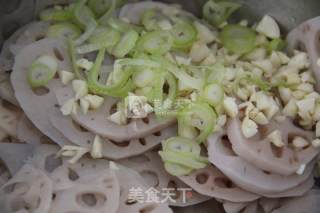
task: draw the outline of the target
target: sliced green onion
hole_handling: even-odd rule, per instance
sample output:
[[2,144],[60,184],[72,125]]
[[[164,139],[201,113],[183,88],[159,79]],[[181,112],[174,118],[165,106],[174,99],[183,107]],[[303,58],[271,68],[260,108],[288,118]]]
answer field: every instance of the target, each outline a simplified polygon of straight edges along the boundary
[[71,9],[69,8],[65,9],[61,9],[49,8],[50,9],[46,9],[40,12],[40,20],[45,21],[71,21],[73,18],[73,14]]
[[160,151],[159,154],[161,156],[162,160],[166,162],[178,164],[180,165],[194,169],[199,169],[204,168],[207,166],[207,162],[205,162],[205,158],[199,157],[195,155],[185,153],[181,153],[169,151],[164,152]]
[[50,56],[40,56],[39,58],[34,61],[31,65],[28,70],[28,81],[31,87],[38,87],[47,85],[48,82],[55,76],[58,66],[57,60],[54,58]]
[[129,91],[133,90],[135,86],[130,78],[135,71],[134,66],[140,66],[154,68],[158,68],[160,65],[157,63],[150,60],[140,59],[118,59],[114,64],[114,71],[110,74],[112,78],[110,83],[107,85],[100,84],[98,80],[101,69],[101,65],[104,59],[106,48],[100,49],[93,67],[89,72],[88,77],[88,87],[91,93],[103,96],[123,97],[127,96]]
[[149,31],[154,30],[158,30],[159,28],[157,24],[157,21],[156,16],[158,11],[156,9],[152,8],[153,9],[149,9],[144,12],[141,19],[142,23],[143,26]]
[[217,27],[221,25],[224,22],[237,10],[241,7],[241,4],[240,4],[230,1],[220,0],[222,1],[214,0],[209,0],[203,7],[203,15],[206,20],[213,25]]
[[170,174],[174,176],[182,176],[187,175],[191,173],[193,169],[189,167],[181,166],[182,165],[166,162],[165,161],[164,166],[166,171]]
[[141,49],[147,52],[148,53],[157,55],[161,55],[168,52],[171,48],[173,41],[171,34],[169,32],[165,31],[157,30],[159,31],[155,31],[144,34],[140,39],[137,45],[137,48]]
[[206,78],[208,83],[217,83],[222,84],[225,76],[225,70],[226,72],[224,65],[221,63],[216,63],[216,64],[206,67],[207,74]]
[[222,87],[218,84],[212,83],[214,84],[210,84],[205,87],[201,94],[201,98],[206,102],[213,106],[216,106],[221,104],[223,100],[224,96],[224,91]]
[[83,79],[82,75],[80,73],[78,66],[76,64],[77,59],[76,56],[75,47],[73,42],[71,38],[68,38],[67,42],[68,46],[68,50],[70,57],[72,65],[73,71],[76,77],[76,78],[81,79]]
[[156,79],[155,76],[156,76],[155,71],[148,69],[144,69],[139,71],[138,71],[134,73],[132,79],[133,79],[133,83],[138,87],[142,88],[147,86],[151,86]]
[[130,29],[135,30],[135,31],[140,33],[143,29],[142,27],[130,24],[118,18],[112,17],[110,17],[107,22],[108,25],[114,29],[118,31],[123,33],[128,31]]
[[[272,85],[266,81],[264,80],[260,77],[255,75],[255,74],[248,72],[244,72],[237,76],[236,80],[234,82],[234,88],[233,88],[235,92],[238,90],[241,81],[244,80],[248,83],[258,86],[261,90],[265,91],[269,91],[271,89]],[[276,86],[275,84],[274,86]]]
[[176,67],[173,67],[168,70],[171,72],[171,73],[188,87],[195,89],[200,90],[202,89],[205,83],[205,80],[200,78],[196,78],[189,75],[189,74],[182,70]]
[[284,49],[286,47],[287,43],[283,40],[279,38],[275,39],[273,39],[273,40],[269,42],[267,48],[269,52],[275,51],[279,51]]
[[206,103],[202,102],[195,102],[188,105],[179,112],[178,117],[178,126],[182,125],[183,126],[191,126],[195,127],[199,130],[199,134],[195,140],[199,143],[201,143],[205,141],[209,134],[213,131],[216,121],[216,115],[212,108]]
[[162,143],[163,150],[159,152],[159,154],[164,162],[166,171],[175,176],[186,175],[190,173],[194,169],[198,169],[206,167],[208,163],[208,159],[200,156],[201,150],[200,145],[196,143],[192,140],[187,138],[179,137],[172,137]]
[[122,36],[120,40],[114,48],[113,47],[112,54],[118,58],[122,58],[126,55],[134,48],[139,37],[139,35],[136,31],[132,30],[130,30]]
[[176,48],[181,49],[185,49],[191,47],[194,42],[196,41],[197,37],[197,31],[193,24],[186,21],[182,21],[180,20],[175,24],[174,24],[172,29],[171,32],[173,36],[173,47]]
[[80,36],[81,34],[81,30],[75,25],[71,23],[67,22],[62,22],[64,23],[58,23],[50,26],[48,30],[47,35],[50,38],[66,38],[64,39],[71,37],[69,38],[74,39]]
[[[98,17],[101,16],[107,12],[111,8],[112,4],[112,0],[89,0],[88,5],[90,8]],[[126,1],[122,0],[116,0],[115,3],[116,3],[116,7],[119,7]]]
[[163,151],[172,151],[188,153],[192,153],[196,155],[200,155],[201,149],[199,145],[193,141],[187,138],[179,137],[174,137],[167,139],[163,145]]
[[79,45],[86,41],[92,34],[96,28],[97,26],[97,22],[95,21],[93,12],[85,5],[86,1],[87,0],[80,0],[75,6],[74,11],[74,15],[75,19],[80,25],[81,26],[85,28],[85,31],[75,42],[76,45]]
[[196,128],[192,126],[180,125],[179,127],[178,125],[178,130],[180,137],[182,137],[190,139],[195,139],[199,133],[199,132]]
[[230,51],[237,54],[242,54],[247,53],[251,51],[255,48],[256,33],[251,29],[243,26],[237,25],[226,25],[222,30],[220,34],[220,39],[223,45]]

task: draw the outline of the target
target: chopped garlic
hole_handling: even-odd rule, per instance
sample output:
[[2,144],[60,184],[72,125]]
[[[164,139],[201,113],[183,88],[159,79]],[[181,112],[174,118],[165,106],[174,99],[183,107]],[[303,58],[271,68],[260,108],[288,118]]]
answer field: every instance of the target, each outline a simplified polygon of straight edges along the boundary
[[71,164],[73,164],[77,162],[80,158],[88,152],[89,152],[89,149],[84,147],[68,145],[66,145],[61,148],[61,149],[57,154],[57,156],[71,157],[68,162]]
[[294,138],[292,142],[294,146],[294,147],[298,148],[302,148],[307,146],[308,144],[309,146],[309,142],[305,139],[303,137],[297,136],[295,137]]
[[272,51],[271,55],[270,56],[270,62],[272,63],[273,67],[278,68],[282,65],[282,63],[281,59],[279,55],[276,51]]
[[230,97],[226,96],[224,98],[223,105],[226,112],[229,117],[233,118],[237,116],[238,112],[238,107],[236,103],[235,98]]
[[72,82],[72,86],[73,90],[75,93],[75,99],[77,100],[87,95],[88,93],[88,87],[86,81],[82,80],[73,80]]
[[291,90],[288,88],[284,87],[280,87],[278,90],[282,101],[286,103],[288,103],[291,99],[292,98],[291,95]]
[[191,63],[191,58],[187,58],[182,56],[176,55],[175,57],[175,61],[176,61],[178,65],[190,65]]
[[279,130],[275,130],[266,137],[270,140],[271,144],[272,142],[275,146],[279,147],[283,147],[285,145],[282,140],[281,132]]
[[291,99],[283,109],[283,111],[282,111],[285,116],[286,114],[286,116],[294,118],[297,114],[298,112],[298,108],[296,104],[296,101],[293,99]]
[[256,28],[256,31],[265,35],[270,38],[280,38],[280,29],[278,25],[274,19],[270,16],[269,15],[265,15],[262,19],[258,24]]
[[244,26],[246,26],[244,27],[248,26],[248,20],[244,19],[240,21],[239,24],[239,25]]
[[251,61],[255,61],[264,60],[267,54],[267,50],[264,48],[257,48],[255,49],[251,52],[247,54],[243,57],[246,57],[244,58]]
[[77,113],[78,105],[78,104],[74,98],[72,98],[70,99],[64,103],[60,109],[60,111],[61,111],[63,115],[67,116],[68,115],[75,114]]
[[310,71],[306,71],[306,72],[301,73],[301,78],[302,82],[309,83],[310,83],[314,84],[315,82],[315,80],[311,72]]
[[252,61],[252,64],[263,70],[266,74],[270,76],[274,71],[273,65],[272,65],[271,61],[267,59],[262,59],[264,60],[260,60]]
[[89,109],[90,105],[89,101],[83,98],[81,98],[80,101],[80,107],[84,115],[86,115]]
[[320,103],[317,103],[315,107],[315,109],[312,116],[313,118],[313,120],[320,120]]
[[315,100],[314,98],[310,98],[308,99],[304,99],[296,102],[296,104],[298,108],[298,112],[301,117],[303,117],[307,115],[308,113],[309,115],[313,113],[315,109]]
[[61,81],[64,85],[66,85],[72,81],[75,77],[74,73],[67,71],[63,70],[59,70],[61,71],[58,71],[59,79],[60,77]]
[[103,157],[102,150],[102,142],[103,144],[102,140],[99,135],[96,135],[93,142],[90,154],[91,154],[92,158],[97,159],[97,158],[101,158]]
[[303,174],[306,167],[306,166],[307,165],[304,164],[300,165],[300,166],[296,172],[296,174],[301,175]]
[[243,135],[247,138],[249,138],[255,135],[258,131],[258,127],[256,123],[248,118],[249,117],[245,117],[243,121],[242,122],[241,128]]
[[243,88],[239,88],[236,92],[236,94],[240,99],[244,101],[248,100],[248,99],[250,95],[250,93],[247,89]]
[[308,55],[304,52],[297,52],[299,53],[294,56],[294,58],[293,56],[289,62],[289,67],[294,67],[300,70],[300,69],[304,69],[309,67],[310,65],[309,58],[308,60]]
[[209,56],[211,52],[207,45],[203,43],[199,42],[195,42],[191,48],[189,55],[193,62],[200,62]]
[[123,125],[127,124],[127,117],[126,117],[124,112],[118,111],[116,112],[111,115],[110,115],[108,119],[113,122],[119,125]]
[[304,83],[300,84],[297,88],[299,90],[303,91],[307,93],[310,93],[314,91],[313,85],[309,83]]
[[147,117],[149,113],[153,112],[153,110],[152,106],[148,104],[147,99],[145,96],[138,96],[134,94],[128,94],[130,95],[125,98],[126,117],[137,118],[142,118]]
[[316,139],[312,141],[312,146],[316,148],[320,147],[320,139]]
[[220,115],[217,119],[217,123],[215,131],[222,131],[224,126],[225,126],[225,125],[227,121],[227,116],[223,114],[224,115]]
[[90,109],[95,109],[93,110],[100,108],[101,106],[104,102],[104,98],[100,96],[88,94],[89,95],[87,95],[82,98],[88,101],[90,105]]
[[264,125],[268,124],[269,122],[268,118],[266,117],[264,113],[260,112],[253,118],[251,119],[257,123],[257,124]]
[[194,25],[196,28],[198,32],[198,39],[202,42],[206,43],[207,44],[213,42],[216,38],[216,36],[214,32],[212,31],[206,26],[197,21],[196,22],[195,20]]
[[201,62],[201,65],[212,65],[216,63],[217,61],[217,59],[215,55],[211,53]]
[[89,59],[82,58],[76,61],[76,65],[81,68],[86,70],[90,70],[92,68],[93,64],[94,63],[88,60]]

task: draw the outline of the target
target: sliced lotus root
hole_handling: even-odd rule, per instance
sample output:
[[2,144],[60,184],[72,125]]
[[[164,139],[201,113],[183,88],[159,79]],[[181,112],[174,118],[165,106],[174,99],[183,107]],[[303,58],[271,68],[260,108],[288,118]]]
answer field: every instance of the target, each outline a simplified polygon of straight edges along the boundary
[[211,212],[216,213],[224,213],[222,206],[214,199],[211,199],[211,200],[198,204],[186,207],[173,207],[173,209],[174,213],[207,213]]
[[128,19],[131,23],[138,24],[140,24],[141,19],[144,12],[149,9],[158,9],[160,10],[168,13],[170,11],[176,10],[181,14],[192,17],[194,16],[190,13],[180,9],[175,5],[171,5],[159,2],[145,1],[141,1],[143,2],[131,3],[124,5],[120,11],[119,17]]
[[[119,163],[136,171],[142,176],[149,187],[153,187],[160,192],[165,188],[171,188],[175,194],[173,198],[174,202],[169,201],[169,205],[174,206],[187,206],[192,205],[203,202],[211,198],[199,194],[193,190],[179,179],[168,174],[165,169],[162,161],[160,157],[157,152],[150,151],[139,156],[133,157],[119,161]],[[184,192],[180,190],[188,189]]]
[[266,198],[264,197],[260,199],[259,200],[258,202],[261,207],[264,211],[266,213],[270,213],[279,206],[280,202],[280,199]]
[[14,67],[11,76],[11,81],[14,88],[15,94],[18,101],[25,113],[38,129],[54,141],[60,145],[64,145],[70,143],[65,137],[52,126],[49,120],[48,112],[54,108],[57,104],[53,90],[63,86],[59,79],[52,79],[46,87],[40,87],[33,90],[29,85],[27,81],[27,69],[38,56],[45,55],[50,55],[57,58],[58,66],[58,70],[71,70],[68,55],[63,42],[49,39],[43,39],[32,44],[22,49],[16,57]]
[[28,144],[5,143],[0,143],[0,158],[6,165],[12,175],[19,171],[19,170],[26,162],[29,157],[32,156],[33,150],[34,152],[34,147]]
[[10,50],[14,55],[18,54],[20,50],[24,48],[26,46],[33,43],[46,37],[48,29],[51,23],[42,21],[36,21],[38,22],[33,22],[27,25],[27,26],[23,31],[18,37],[15,43],[10,46]]
[[8,73],[4,73],[4,74],[0,74],[1,75],[3,76],[3,78],[0,82],[0,97],[5,100],[16,106],[18,106],[19,105],[15,97],[14,93],[13,88],[10,81],[10,74]]
[[36,128],[32,122],[25,116],[27,115],[22,115],[18,123],[17,128],[17,138],[23,142],[34,145],[45,144],[50,143],[48,144],[53,143],[51,139],[46,136]]
[[[103,139],[102,149],[102,153],[104,157],[115,160],[122,159],[127,157],[134,156],[141,154],[147,151],[160,144],[164,140],[176,135],[176,126],[172,126],[158,132],[139,139],[134,139],[117,143],[113,141],[106,138]],[[67,138],[73,143],[83,147],[91,148],[94,139],[96,135],[88,131],[73,121],[70,116],[63,116],[59,110],[55,109],[54,111],[50,112],[50,120],[53,126],[63,134]]]
[[[261,126],[258,136],[248,139],[243,136],[241,129],[241,121],[236,118],[229,121],[227,125],[227,134],[232,146],[233,151],[241,158],[248,161],[253,165],[263,170],[277,174],[288,176],[294,174],[302,164],[308,164],[319,153],[319,149],[314,148],[311,144],[311,142],[314,138],[314,133],[310,131],[306,131],[294,125],[292,121],[288,119],[280,123],[273,121],[269,125]],[[281,148],[275,146],[267,137],[267,136],[275,130],[279,130],[282,136],[282,140],[285,145]],[[291,142],[296,135],[304,138],[310,142],[308,146],[301,149],[296,149]]]
[[5,194],[6,205],[10,213],[11,212],[15,212],[21,210],[28,210],[28,212],[37,213],[48,213],[51,205],[52,197],[52,181],[41,170],[37,169],[31,165],[27,164],[7,183],[0,188]]
[[200,193],[214,198],[226,200],[234,202],[247,202],[255,200],[259,198],[260,196],[256,194],[246,191],[238,187],[228,178],[213,165],[209,165],[208,167],[194,171],[190,175],[178,177],[189,186]]
[[[115,111],[113,111],[117,104],[118,100],[110,97],[106,97],[103,105],[98,109],[94,111],[90,111],[85,115],[79,111],[76,115],[72,115],[73,120],[80,125],[92,132],[99,135],[113,140],[117,142],[120,142],[128,140],[141,138],[145,136],[164,129],[174,123],[175,119],[158,120],[154,114],[149,115],[147,118],[141,119],[133,119],[126,125],[119,125],[109,120],[108,117]],[[67,101],[74,97],[74,92],[70,85],[55,90],[57,99],[61,106]]]
[[[0,187],[9,181],[9,179],[13,178],[12,177],[12,176],[8,168],[8,167],[5,162],[1,159],[0,160]],[[0,194],[1,196],[1,192]]]
[[4,130],[0,129],[0,141],[4,141],[9,137],[10,137]]
[[[236,202],[224,201],[223,203],[223,207],[226,213],[236,213],[240,212],[245,208],[246,208],[247,205],[248,207],[249,202]],[[254,202],[256,202],[255,200]]]
[[0,120],[1,120],[0,124],[0,128],[4,131],[9,135],[16,138],[17,137],[16,133],[17,129],[17,125],[22,113],[20,109],[12,105],[5,101],[0,99]]
[[[75,180],[71,187],[61,190],[55,192],[55,196],[52,204],[50,213],[68,213],[72,212],[95,213],[116,213],[119,206],[120,190],[119,183],[114,172],[114,171],[107,169],[103,170],[97,170],[93,175],[88,169],[85,177],[79,175],[77,180]],[[75,172],[75,174],[79,174]]]
[[302,50],[307,52],[311,62],[311,66],[313,70],[313,72],[317,81],[316,87],[317,91],[320,91],[320,68],[317,64],[317,62],[320,57],[319,30],[320,32],[320,17],[316,17],[316,18],[311,19],[303,23],[294,29],[288,34],[287,39],[289,46],[288,44],[288,48],[291,52],[292,51],[296,49],[302,49]]
[[141,189],[143,193],[150,189],[145,185],[145,181],[143,177],[133,170],[119,166],[119,170],[115,170],[120,183],[121,188],[120,201],[120,205],[117,213],[139,213],[143,212],[158,213],[173,213],[166,203],[152,202],[139,202],[135,200],[130,197],[130,190],[135,189]]
[[284,199],[280,201],[280,207],[272,211],[272,213],[300,213],[304,212],[309,213],[318,213],[320,208],[319,202],[320,196],[320,191],[318,190],[311,190],[311,191],[303,196],[292,198]]
[[269,173],[257,168],[250,163],[241,158],[234,153],[231,147],[232,147],[228,139],[217,133],[208,137],[208,149],[209,161],[215,165],[220,170],[231,180],[240,187],[252,192],[259,194],[269,194],[280,193],[286,191],[295,187],[307,180],[310,176],[312,172],[314,165],[314,161],[313,161],[307,165],[302,175],[295,174],[290,176],[283,176],[276,174]]

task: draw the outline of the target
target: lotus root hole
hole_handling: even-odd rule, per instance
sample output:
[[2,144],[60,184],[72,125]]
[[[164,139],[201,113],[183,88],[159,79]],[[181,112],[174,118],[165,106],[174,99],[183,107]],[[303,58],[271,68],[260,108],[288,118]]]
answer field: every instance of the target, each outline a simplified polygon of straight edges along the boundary
[[96,192],[88,192],[90,193],[85,193],[77,195],[76,199],[77,203],[78,203],[82,206],[87,208],[100,207],[104,205],[104,204],[107,200],[106,196],[100,193]]
[[271,149],[273,156],[277,158],[281,158],[283,155],[283,147],[280,147],[276,146],[272,143],[270,143]]
[[159,184],[159,180],[158,176],[155,172],[151,171],[141,171],[140,174],[144,179],[145,180],[147,185],[153,187],[157,187]]
[[233,151],[231,142],[229,140],[227,136],[225,136],[227,135],[223,136],[221,140],[221,144],[223,145],[225,154],[229,155],[230,156],[237,156],[235,152]]
[[127,205],[133,205],[137,203],[137,200],[129,199],[127,199],[125,203]]
[[146,124],[149,124],[149,118],[147,117],[143,118],[142,117],[142,121]]
[[5,100],[1,100],[1,105],[5,108],[11,111],[12,111],[16,112],[20,110],[20,108]]
[[158,137],[161,136],[161,131],[160,131],[153,133],[153,135]]
[[271,172],[263,170],[263,173],[267,175],[271,175]]
[[41,34],[40,34],[36,36],[34,40],[37,41],[41,40],[45,38],[45,35]]
[[234,186],[234,185],[228,178],[224,177],[218,177],[214,179],[214,181],[215,185],[216,185],[221,188],[233,188]]
[[170,180],[167,186],[167,188],[172,190],[173,189],[175,190],[173,191],[169,192],[173,194],[174,192],[174,195],[172,195],[172,198],[176,200],[180,197],[181,194],[179,190],[178,191],[178,186],[176,182],[174,180]]
[[68,177],[71,181],[75,181],[79,179],[79,176],[77,172],[70,168],[68,168]]
[[56,58],[61,61],[64,61],[64,58],[62,54],[59,49],[55,48],[53,48],[53,52]]
[[143,146],[147,145],[146,144],[146,140],[143,138],[139,138],[139,143]]
[[197,174],[196,179],[197,183],[201,184],[205,184],[208,180],[209,179],[209,175],[206,173],[199,173],[201,174]]
[[113,140],[110,140],[110,142],[119,147],[128,147],[130,145],[130,141],[127,141],[117,142]]
[[114,104],[110,107],[109,113],[110,115],[115,113],[116,111],[117,113],[117,104],[116,103]]
[[138,163],[143,163],[150,162],[150,158],[145,155],[141,155],[137,156],[130,157],[127,159],[131,162]]
[[38,96],[43,96],[49,93],[51,91],[46,87],[42,86],[40,87],[34,88],[32,89],[34,94]]
[[152,204],[154,205],[150,205],[143,208],[139,210],[139,213],[149,213],[153,211],[156,207],[156,205]]
[[62,160],[61,158],[57,158],[55,154],[50,154],[52,155],[47,156],[45,160],[45,164],[44,166],[46,171],[50,173],[51,173],[57,168],[62,165]]
[[307,49],[305,45],[302,41],[298,41],[295,45],[294,49],[298,50],[299,51],[306,52],[306,48]]
[[28,184],[23,182],[16,182],[18,183],[14,183],[7,186],[3,189],[7,194],[12,193],[14,192],[15,194],[22,195],[26,193],[30,188]]
[[43,144],[52,144],[52,142],[50,138],[48,136],[44,135],[40,137],[40,143]]

